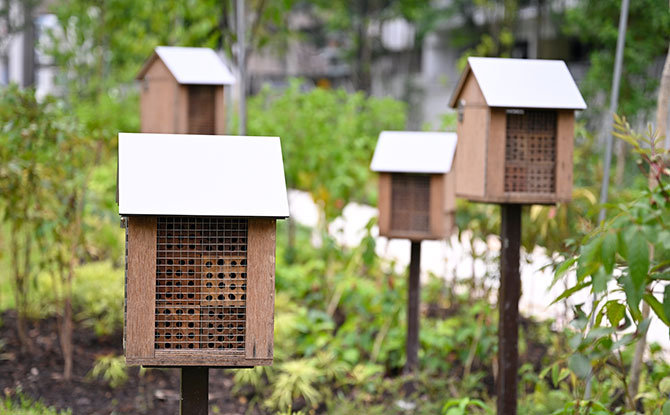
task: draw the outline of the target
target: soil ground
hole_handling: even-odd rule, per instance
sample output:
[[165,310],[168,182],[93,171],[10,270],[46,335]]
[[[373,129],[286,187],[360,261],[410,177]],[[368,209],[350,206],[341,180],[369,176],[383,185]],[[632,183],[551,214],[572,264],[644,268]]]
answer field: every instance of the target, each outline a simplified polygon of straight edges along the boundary
[[[104,355],[123,355],[121,332],[105,338],[97,338],[92,330],[76,326],[74,334],[74,377],[69,383],[62,380],[63,363],[57,333],[56,320],[51,318],[30,323],[29,334],[35,346],[32,353],[21,352],[16,333],[16,316],[14,312],[6,312],[0,318],[0,398],[17,395],[18,390],[24,395],[59,409],[70,408],[75,415],[140,414],[179,414],[179,369],[150,369],[141,374],[138,367],[129,368],[129,380],[122,386],[113,389],[101,380],[91,379],[88,375],[97,357]],[[231,390],[233,385],[232,374],[221,369],[209,369],[209,398],[210,414],[247,414],[248,407],[246,397],[233,397]]]

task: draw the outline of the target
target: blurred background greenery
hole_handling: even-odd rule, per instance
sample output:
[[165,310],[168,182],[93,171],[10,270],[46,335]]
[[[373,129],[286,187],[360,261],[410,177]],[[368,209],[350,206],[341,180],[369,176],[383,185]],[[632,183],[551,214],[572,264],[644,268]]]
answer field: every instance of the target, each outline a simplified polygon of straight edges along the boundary
[[[418,76],[430,69],[429,56],[439,60],[446,74],[457,74],[467,56],[542,57],[568,59],[590,108],[579,115],[575,138],[573,203],[524,209],[523,247],[528,254],[538,247],[554,262],[548,265],[570,288],[556,301],[565,302],[578,290],[592,291],[598,300],[595,310],[572,303],[574,322],[566,327],[525,315],[520,334],[520,414],[670,414],[670,370],[665,349],[653,344],[643,349],[646,362],[636,376],[630,369],[651,315],[670,326],[670,299],[667,254],[670,248],[667,152],[654,128],[642,135],[656,111],[661,68],[670,42],[670,6],[663,0],[642,0],[631,3],[619,111],[628,118],[618,120],[618,143],[606,223],[597,223],[597,199],[602,179],[602,153],[620,2],[615,0],[535,1],[498,0],[454,1],[369,0],[347,1],[247,1],[250,85],[248,105],[248,134],[281,136],[288,187],[307,192],[319,208],[319,222],[313,229],[294,222],[280,222],[277,241],[275,363],[272,367],[235,371],[233,393],[249,412],[494,414],[497,319],[494,291],[498,271],[489,271],[484,277],[449,280],[432,274],[423,286],[420,367],[415,395],[403,398],[404,343],[406,328],[406,276],[390,261],[375,255],[375,218],[369,222],[359,246],[341,246],[327,229],[350,202],[376,205],[376,178],[368,168],[379,131],[412,128],[454,130],[456,118],[446,110],[447,97],[431,90],[448,91],[456,80],[453,76]],[[233,2],[208,0],[174,2],[125,0],[3,1],[0,24],[8,40],[0,44],[5,81],[10,80],[11,37],[28,34],[24,16],[40,16],[50,23],[38,35],[36,56],[52,70],[53,84],[46,94],[34,77],[0,87],[0,319],[8,328],[0,339],[0,360],[20,359],[42,347],[34,328],[55,317],[59,353],[72,359],[73,330],[90,330],[95,342],[115,341],[116,353],[100,355],[75,382],[117,390],[139,374],[125,367],[122,355],[124,243],[115,201],[117,133],[139,131],[138,89],[132,80],[156,45],[215,47],[234,66],[237,49]],[[471,246],[499,233],[498,207],[458,201],[458,243]],[[0,410],[9,413],[67,413],[67,405],[55,409],[13,384],[6,384]],[[295,47],[326,54],[329,67],[320,74],[288,70]],[[405,47],[383,42],[387,22],[403,22]],[[496,270],[497,251],[476,255]],[[285,69],[268,75],[263,69],[278,61]],[[435,41],[444,45],[444,55],[429,55]],[[71,381],[73,368],[62,365],[64,385]],[[236,133],[239,123],[236,111],[228,130]],[[593,389],[589,400],[584,393],[589,378]]]

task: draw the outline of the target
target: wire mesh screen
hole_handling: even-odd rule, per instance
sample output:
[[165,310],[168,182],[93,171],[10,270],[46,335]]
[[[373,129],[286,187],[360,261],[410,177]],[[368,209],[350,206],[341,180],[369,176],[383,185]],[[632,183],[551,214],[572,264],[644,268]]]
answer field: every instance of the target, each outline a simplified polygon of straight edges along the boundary
[[555,193],[556,176],[556,130],[557,120],[555,111],[547,111],[528,110],[507,114],[505,163],[505,177],[504,186],[505,192],[546,193]]
[[396,231],[425,232],[429,232],[430,188],[430,175],[393,174],[391,186],[391,229]]
[[246,321],[247,250],[248,223],[247,219],[194,217],[159,217],[157,223],[156,310],[155,349],[223,349],[226,353],[239,354],[244,352]]
[[188,132],[192,134],[215,134],[215,87],[206,85],[190,85],[188,88]]

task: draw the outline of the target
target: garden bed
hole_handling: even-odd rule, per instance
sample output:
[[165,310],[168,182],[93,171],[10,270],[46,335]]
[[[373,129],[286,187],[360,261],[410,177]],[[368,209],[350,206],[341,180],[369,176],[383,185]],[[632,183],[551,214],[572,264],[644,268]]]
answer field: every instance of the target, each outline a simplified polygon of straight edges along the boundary
[[[73,378],[69,383],[62,380],[63,363],[57,336],[57,323],[55,317],[29,323],[29,334],[35,346],[33,352],[21,352],[16,334],[16,313],[11,311],[2,314],[2,324],[0,328],[0,389],[5,397],[17,398],[22,395],[58,409],[71,408],[73,415],[84,414],[88,415],[117,413],[148,414],[177,414],[179,402],[179,373],[177,369],[153,369],[142,371],[135,367],[128,369],[128,380],[120,386],[113,388],[101,379],[93,379],[89,373],[98,357],[106,355],[123,356],[121,332],[98,339],[92,329],[76,326],[74,333],[74,365]],[[233,385],[232,374],[220,369],[210,369],[210,414],[232,414],[245,413],[247,407],[245,398],[234,398],[230,390]]]

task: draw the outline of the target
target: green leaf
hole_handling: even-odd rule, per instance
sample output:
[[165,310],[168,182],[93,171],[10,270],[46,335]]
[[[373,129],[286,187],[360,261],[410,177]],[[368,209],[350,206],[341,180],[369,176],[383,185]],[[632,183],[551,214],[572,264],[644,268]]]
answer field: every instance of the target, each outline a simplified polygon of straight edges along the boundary
[[663,302],[663,310],[665,315],[668,320],[670,320],[670,285],[666,285],[664,289]]
[[631,277],[633,286],[639,290],[640,288],[645,286],[649,268],[649,248],[647,240],[639,229],[636,229],[627,236],[626,241],[628,246],[627,248],[629,268],[629,273]]
[[663,405],[662,410],[662,415],[670,415],[670,401],[666,401]]
[[612,232],[608,232],[604,237],[601,249],[601,257],[604,268],[605,266],[605,270],[609,275],[613,272],[615,260],[615,256],[618,245],[618,239],[616,234]]
[[551,367],[552,377],[552,382],[555,388],[558,384],[559,380],[559,368],[557,364],[556,364]]
[[592,275],[593,287],[593,293],[599,293],[605,291],[607,288],[607,284],[612,274],[601,267]]
[[659,391],[662,393],[666,395],[670,394],[670,377],[664,377],[659,383]]
[[569,357],[568,361],[568,365],[570,369],[576,375],[580,378],[585,379],[591,372],[591,366],[590,362],[587,357],[579,353],[575,353]]
[[563,299],[566,298],[579,291],[590,285],[590,281],[582,281],[582,282],[566,290],[557,297],[551,304],[554,304]]
[[625,275],[627,276],[622,277],[623,288],[626,295],[626,300],[630,310],[631,314],[636,321],[640,320],[642,316],[639,309],[639,305],[641,300],[644,293],[644,286],[640,287],[636,287],[633,283],[630,275]]
[[602,243],[602,238],[594,238],[586,244],[581,247],[579,257],[577,263],[577,280],[582,281],[586,276],[590,275],[600,267],[600,250]]
[[553,287],[556,282],[576,263],[578,258],[574,257],[570,259],[566,261],[565,261],[558,266],[555,272],[555,275],[552,282],[551,287]]
[[652,309],[666,326],[670,326],[670,319],[668,319],[665,313],[664,306],[655,298],[653,294],[647,292],[643,296],[644,300],[649,304]]
[[625,306],[622,304],[613,300],[607,302],[606,307],[606,314],[609,321],[612,327],[618,327],[620,322],[625,316]]

